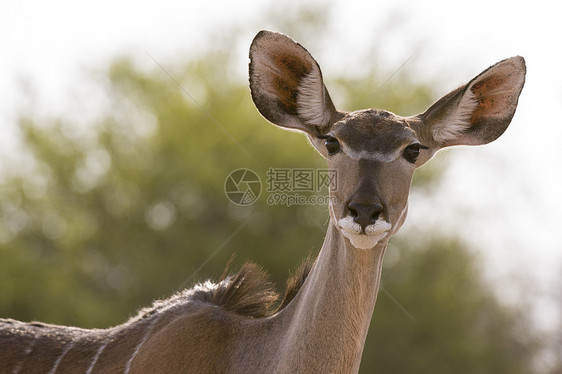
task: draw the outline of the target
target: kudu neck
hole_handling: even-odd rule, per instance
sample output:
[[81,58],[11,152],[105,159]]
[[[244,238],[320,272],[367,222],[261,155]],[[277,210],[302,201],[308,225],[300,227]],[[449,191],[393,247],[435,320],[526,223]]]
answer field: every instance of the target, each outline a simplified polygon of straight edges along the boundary
[[[358,371],[364,344],[373,312],[380,283],[383,257],[388,242],[380,243],[372,249],[356,249],[341,233],[331,221],[320,253],[305,283],[293,301],[280,313],[290,326],[287,332],[285,349],[289,350],[289,354],[293,363],[300,362],[300,367],[317,366],[317,370],[331,370],[336,372],[353,373]],[[322,363],[314,362],[314,356],[326,358]]]

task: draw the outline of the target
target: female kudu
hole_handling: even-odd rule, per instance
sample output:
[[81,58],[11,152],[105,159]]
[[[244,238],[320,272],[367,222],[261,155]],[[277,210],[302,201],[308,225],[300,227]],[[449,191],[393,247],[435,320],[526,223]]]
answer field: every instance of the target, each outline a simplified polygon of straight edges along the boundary
[[329,210],[330,221],[322,248],[315,262],[304,266],[291,282],[283,301],[275,308],[277,297],[264,273],[254,265],[245,265],[238,273],[215,284],[208,282],[182,292],[164,301],[158,301],[124,324],[112,328],[92,330],[0,319],[0,373],[357,373],[379,286],[383,256],[390,237],[398,231],[406,217],[410,185],[415,169],[425,163],[439,150],[448,146],[485,144],[498,138],[506,129],[513,117],[524,82],[526,69],[523,58],[515,57],[500,62],[484,71],[465,85],[449,93],[420,115],[405,118],[383,110],[369,109],[348,113],[336,109],[324,84],[319,66],[305,48],[282,34],[262,31],[255,38],[250,49],[250,85],[252,97],[260,113],[275,125],[304,132],[311,143],[327,161],[328,167],[337,172],[337,185],[331,187]]

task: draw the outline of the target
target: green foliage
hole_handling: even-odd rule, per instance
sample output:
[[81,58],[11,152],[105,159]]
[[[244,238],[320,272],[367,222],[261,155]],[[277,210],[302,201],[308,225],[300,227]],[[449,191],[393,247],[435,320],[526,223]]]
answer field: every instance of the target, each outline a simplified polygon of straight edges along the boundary
[[[393,245],[389,246],[387,255],[391,268],[384,269],[382,282],[383,292],[380,291],[365,350],[370,357],[362,362],[362,372],[424,373],[532,373],[533,356],[539,348],[538,342],[533,340],[529,334],[529,321],[523,311],[505,307],[498,302],[494,293],[485,283],[479,270],[480,262],[468,249],[454,239],[429,237],[416,242],[410,239],[394,240]],[[418,238],[424,238],[424,233],[416,233]]]
[[[230,53],[219,49],[168,72],[157,67],[149,72],[137,68],[127,59],[112,63],[103,81],[112,106],[87,132],[76,132],[70,118],[32,120],[24,115],[20,122],[26,152],[33,155],[31,165],[6,175],[0,193],[0,315],[25,320],[39,319],[47,322],[100,328],[120,323],[140,307],[208,277],[218,278],[230,257],[236,254],[232,269],[249,259],[266,267],[279,285],[306,254],[319,250],[328,220],[326,206],[308,205],[283,206],[266,204],[267,191],[250,207],[238,207],[229,202],[224,192],[225,177],[236,168],[250,168],[259,174],[265,190],[268,168],[323,168],[323,161],[299,134],[279,130],[261,118],[253,106],[246,84],[230,78],[224,64]],[[521,312],[501,305],[479,275],[477,259],[455,239],[430,237],[423,243],[403,236],[388,252],[391,259],[400,250],[400,261],[386,270],[362,364],[363,372],[423,373],[528,372],[537,347],[525,340],[532,334],[520,321]],[[432,90],[403,78],[375,98],[378,106],[404,114],[420,111],[431,102]],[[344,104],[347,109],[363,107],[374,91],[371,83],[386,78],[374,71],[364,78],[350,82],[342,78],[327,83],[342,97],[357,98]],[[423,168],[417,175],[414,188],[423,188],[438,179],[440,166]]]

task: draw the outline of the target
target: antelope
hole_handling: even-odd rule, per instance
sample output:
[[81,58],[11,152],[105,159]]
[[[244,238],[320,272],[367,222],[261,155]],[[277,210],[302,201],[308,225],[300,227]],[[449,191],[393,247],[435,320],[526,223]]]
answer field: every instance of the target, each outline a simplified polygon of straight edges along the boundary
[[513,57],[497,63],[439,100],[421,114],[405,117],[384,110],[370,109],[346,112],[336,109],[324,84],[319,65],[306,49],[285,35],[268,31],[260,31],[250,46],[249,74],[251,95],[258,110],[268,121],[282,128],[303,132],[311,143],[326,160],[329,169],[337,171],[337,182],[329,191],[329,222],[324,242],[316,259],[305,263],[290,280],[284,298],[277,295],[265,272],[255,264],[245,264],[237,274],[224,277],[217,283],[205,282],[143,309],[126,323],[111,328],[91,330],[32,322],[26,323],[8,319],[0,319],[0,373],[26,373],[316,373],[357,373],[380,282],[383,258],[389,240],[402,226],[407,215],[409,190],[414,171],[428,161],[439,150],[449,146],[487,144],[501,136],[512,121],[525,80],[526,68],[523,57]]

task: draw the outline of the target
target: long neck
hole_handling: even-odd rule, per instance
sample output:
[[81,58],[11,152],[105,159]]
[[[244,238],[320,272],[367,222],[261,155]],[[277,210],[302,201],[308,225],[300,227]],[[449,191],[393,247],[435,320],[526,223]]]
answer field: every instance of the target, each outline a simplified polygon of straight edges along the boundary
[[357,373],[368,329],[373,312],[380,283],[383,257],[387,243],[379,243],[374,249],[364,250],[354,248],[330,222],[324,243],[313,269],[299,293],[279,316],[288,326],[282,349],[287,358],[280,363],[279,371],[288,372],[295,368],[300,372],[324,372]]
[[87,330],[58,326],[25,323],[0,319],[0,373],[48,373],[83,372],[87,374],[110,373],[164,372],[168,373],[185,372],[211,373],[218,372],[334,373],[357,373],[366,336],[379,288],[383,256],[386,248],[386,241],[369,250],[355,249],[330,222],[324,243],[314,266],[297,295],[281,312],[268,318],[256,319],[237,316],[207,303],[190,302],[190,297],[176,296],[163,303],[156,303],[152,313],[145,312],[142,317],[108,330]]

